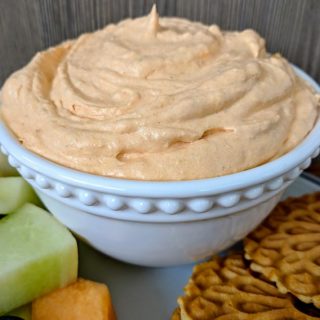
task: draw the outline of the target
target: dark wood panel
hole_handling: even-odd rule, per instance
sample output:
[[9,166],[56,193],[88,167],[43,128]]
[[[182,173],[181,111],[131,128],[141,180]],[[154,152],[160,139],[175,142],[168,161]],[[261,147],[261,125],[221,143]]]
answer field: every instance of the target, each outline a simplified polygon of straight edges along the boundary
[[[155,2],[161,15],[180,16],[210,24],[217,23],[224,29],[241,30],[247,28],[254,28],[266,38],[269,50],[273,52],[280,52],[290,60],[304,69],[320,82],[320,0],[159,0]],[[150,0],[0,0],[0,85],[9,74],[24,65],[32,56],[35,52],[58,43],[67,38],[73,38],[84,32],[92,31],[111,22],[116,22],[124,18],[141,16],[149,11],[154,1]]]
[[35,53],[43,48],[42,42],[40,36],[42,26],[39,19],[40,14],[39,7],[36,2],[32,1],[0,0],[0,85],[10,73],[26,64]]

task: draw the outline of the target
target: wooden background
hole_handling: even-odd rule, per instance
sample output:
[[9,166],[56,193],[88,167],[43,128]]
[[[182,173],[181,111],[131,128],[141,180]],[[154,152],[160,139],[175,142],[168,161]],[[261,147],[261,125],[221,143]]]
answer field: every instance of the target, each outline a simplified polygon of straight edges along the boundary
[[9,74],[26,64],[36,52],[58,43],[67,38],[73,38],[84,32],[91,31],[102,27],[110,22],[115,22],[127,17],[135,17],[146,14],[150,9],[153,3],[156,2],[161,15],[180,16],[210,24],[216,23],[225,29],[236,29],[253,28],[262,34],[267,40],[269,51],[280,52],[291,61],[306,70],[320,83],[320,0],[160,0],[156,1],[150,0],[0,0],[0,87]]
[[[320,0],[0,0],[0,88],[8,76],[15,70],[26,64],[36,52],[58,43],[67,38],[73,38],[84,32],[92,31],[102,27],[111,22],[116,22],[127,17],[137,17],[148,13],[155,1],[160,15],[179,16],[211,24],[215,23],[224,29],[233,30],[241,30],[247,28],[253,28],[266,38],[269,52],[280,52],[292,62],[302,68],[320,83]],[[312,167],[313,173],[320,175],[320,157]]]

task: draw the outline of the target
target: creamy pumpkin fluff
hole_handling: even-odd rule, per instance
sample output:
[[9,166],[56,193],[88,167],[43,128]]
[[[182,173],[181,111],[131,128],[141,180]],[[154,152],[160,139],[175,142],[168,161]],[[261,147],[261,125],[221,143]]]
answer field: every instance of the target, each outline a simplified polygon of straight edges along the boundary
[[29,64],[9,77],[3,88],[2,118],[24,146],[28,149],[56,163],[78,170],[104,176],[143,180],[184,180],[214,177],[242,171],[263,164],[284,154],[300,143],[313,127],[318,116],[319,96],[302,80],[295,73],[286,60],[277,54],[273,55],[266,52],[264,40],[253,30],[238,32],[223,32],[215,25],[210,26],[177,18],[159,18],[154,7],[149,15],[141,18],[124,20],[118,24],[112,24],[96,32],[82,35],[76,40],[68,41],[37,54]]

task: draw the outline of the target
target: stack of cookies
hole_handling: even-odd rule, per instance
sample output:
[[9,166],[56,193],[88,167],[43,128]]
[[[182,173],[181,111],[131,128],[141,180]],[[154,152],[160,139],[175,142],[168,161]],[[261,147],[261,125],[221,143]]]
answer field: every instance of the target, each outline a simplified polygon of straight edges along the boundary
[[213,257],[210,261],[200,264],[195,267],[191,278],[185,288],[185,296],[178,298],[178,307],[172,316],[172,320],[249,320],[253,319],[262,320],[303,320],[320,319],[320,192],[298,198],[291,198],[279,204],[266,220],[244,240],[244,252],[231,253],[226,257]]

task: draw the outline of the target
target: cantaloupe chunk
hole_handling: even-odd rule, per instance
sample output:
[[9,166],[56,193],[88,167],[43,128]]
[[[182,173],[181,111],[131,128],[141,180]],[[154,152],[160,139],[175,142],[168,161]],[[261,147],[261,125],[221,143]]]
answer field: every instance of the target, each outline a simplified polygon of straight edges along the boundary
[[32,320],[115,320],[116,318],[112,304],[110,293],[106,285],[86,280],[80,279],[78,281],[62,289],[59,289],[34,301],[32,305]]

